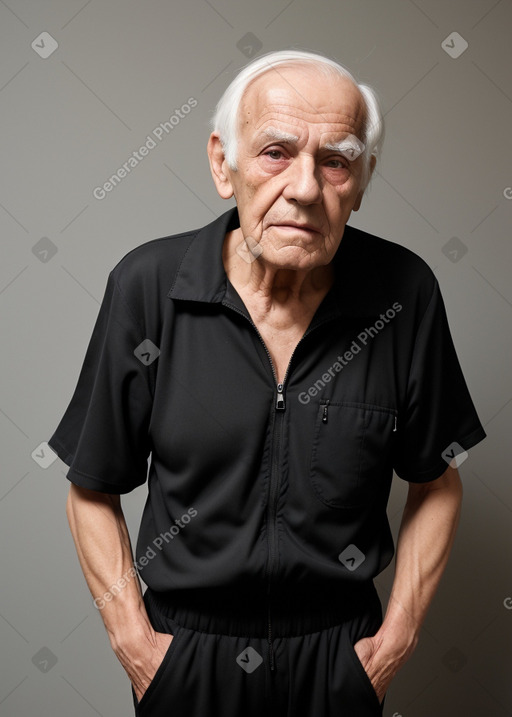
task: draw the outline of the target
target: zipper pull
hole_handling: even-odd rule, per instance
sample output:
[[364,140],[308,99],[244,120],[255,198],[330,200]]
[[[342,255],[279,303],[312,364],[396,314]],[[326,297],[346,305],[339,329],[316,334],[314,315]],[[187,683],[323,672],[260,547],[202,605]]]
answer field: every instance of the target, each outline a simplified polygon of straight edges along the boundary
[[395,415],[394,418],[394,425],[393,432],[396,432],[397,430],[397,415]]
[[326,400],[326,402],[324,406],[323,411],[322,421],[323,423],[327,423],[328,419],[328,410],[329,400]]
[[277,410],[284,410],[285,408],[285,403],[283,391],[283,383],[278,383],[277,386],[276,409]]

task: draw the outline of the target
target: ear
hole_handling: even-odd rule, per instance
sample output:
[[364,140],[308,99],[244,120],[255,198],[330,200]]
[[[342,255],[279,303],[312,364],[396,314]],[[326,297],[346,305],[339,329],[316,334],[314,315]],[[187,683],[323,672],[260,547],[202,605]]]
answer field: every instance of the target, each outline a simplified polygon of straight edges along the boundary
[[356,198],[352,211],[358,211],[361,205],[363,196],[369,181],[372,175],[375,168],[376,163],[376,159],[375,155],[371,155],[370,159],[369,172],[368,180],[364,188],[360,190]]
[[210,136],[207,147],[207,150],[212,177],[219,195],[224,199],[228,199],[233,196],[234,192],[229,176],[229,168],[226,161],[223,148],[221,143],[219,133],[213,132]]

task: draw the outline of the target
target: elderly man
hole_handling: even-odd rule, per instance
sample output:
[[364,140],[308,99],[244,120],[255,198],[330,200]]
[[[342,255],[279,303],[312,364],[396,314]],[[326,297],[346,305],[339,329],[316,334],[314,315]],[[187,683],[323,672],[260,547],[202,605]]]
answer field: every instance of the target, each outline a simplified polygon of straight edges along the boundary
[[[384,695],[395,674],[414,649],[424,619],[448,559],[460,510],[461,488],[457,467],[466,450],[486,437],[470,398],[453,346],[437,281],[424,261],[405,248],[346,225],[352,211],[358,211],[380,147],[382,123],[374,93],[332,60],[308,53],[278,51],[255,60],[233,80],[218,105],[207,149],[213,178],[220,197],[236,199],[236,206],[202,229],[149,242],[133,250],[113,269],[74,396],[49,444],[69,466],[68,516],[82,568],[115,652],[131,680],[136,715],[156,717],[225,717],[267,715],[368,717],[381,714]],[[410,484],[397,545],[395,577],[384,620],[373,580],[392,560],[394,546],[385,513],[393,472]],[[119,497],[147,481],[148,491],[134,561]],[[149,587],[142,596],[138,574]]]

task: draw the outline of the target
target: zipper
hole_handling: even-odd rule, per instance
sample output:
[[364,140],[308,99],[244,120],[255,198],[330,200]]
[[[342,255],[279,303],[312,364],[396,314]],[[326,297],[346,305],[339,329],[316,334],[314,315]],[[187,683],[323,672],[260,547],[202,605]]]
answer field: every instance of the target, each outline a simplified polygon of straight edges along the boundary
[[272,437],[271,464],[269,486],[269,497],[267,507],[268,558],[267,569],[267,595],[268,613],[267,617],[268,623],[267,637],[268,643],[269,665],[272,672],[275,668],[275,659],[273,647],[273,639],[271,606],[273,597],[271,588],[273,575],[277,558],[278,549],[277,524],[277,512],[280,482],[280,477],[279,473],[281,461],[280,460],[285,406],[284,387],[288,368],[283,383],[277,383],[276,398],[272,429]]
[[269,497],[267,509],[268,561],[266,570],[267,578],[267,635],[269,666],[272,672],[276,668],[273,640],[272,611],[271,606],[273,596],[271,588],[277,553],[277,508],[279,492],[279,472],[281,448],[282,428],[286,406],[285,395],[285,388],[291,363],[299,346],[310,333],[336,317],[326,317],[313,327],[308,328],[297,344],[290,358],[282,383],[278,383],[274,365],[271,355],[258,329],[250,317],[236,306],[228,302],[224,301],[221,303],[245,318],[251,324],[260,340],[267,354],[276,388],[272,426],[271,451],[271,467],[269,485]]

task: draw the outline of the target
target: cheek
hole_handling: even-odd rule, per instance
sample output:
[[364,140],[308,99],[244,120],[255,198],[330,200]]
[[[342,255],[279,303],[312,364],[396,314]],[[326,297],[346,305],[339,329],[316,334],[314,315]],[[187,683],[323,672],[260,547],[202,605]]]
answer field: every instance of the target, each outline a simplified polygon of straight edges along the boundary
[[272,207],[282,194],[283,188],[283,184],[278,177],[270,178],[266,177],[263,181],[259,181],[259,178],[253,178],[245,183],[244,192],[244,198],[248,205],[248,211],[254,216],[263,217]]
[[257,190],[257,186],[253,183],[247,183],[246,185],[246,189],[245,193],[246,197],[250,200],[253,199],[256,194]]
[[261,184],[253,180],[244,182],[235,195],[237,203],[239,215],[245,232],[258,238],[266,216],[280,194],[272,190],[268,183]]
[[347,193],[338,191],[324,195],[324,206],[326,217],[330,227],[337,230],[341,227],[343,227],[348,219],[358,192],[351,192]]
[[346,180],[338,183],[327,183],[324,187],[325,206],[335,207],[337,205],[341,207],[340,211],[344,211],[354,203],[360,190],[360,181],[359,176],[350,175]]
[[326,186],[332,186],[339,194],[348,195],[355,190],[356,190],[360,182],[360,172],[355,168],[351,168],[340,172],[330,172],[327,169],[324,174],[324,178]]
[[325,184],[341,188],[350,183],[353,178],[353,175],[349,169],[339,169],[335,170],[325,166],[322,171],[323,179]]

